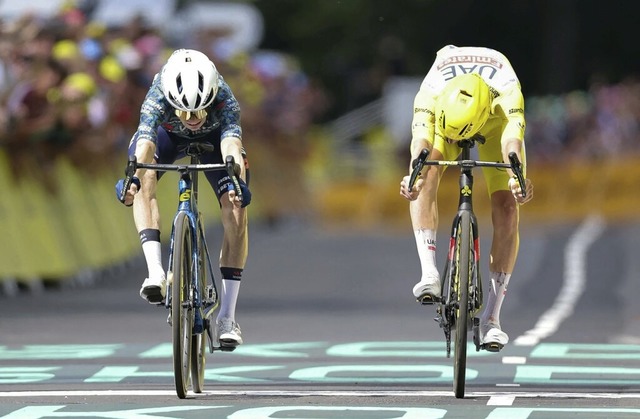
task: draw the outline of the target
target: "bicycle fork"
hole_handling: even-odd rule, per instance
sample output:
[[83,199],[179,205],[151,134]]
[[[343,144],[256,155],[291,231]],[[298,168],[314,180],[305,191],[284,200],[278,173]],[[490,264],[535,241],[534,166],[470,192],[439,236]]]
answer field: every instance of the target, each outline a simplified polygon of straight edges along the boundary
[[[457,270],[461,268],[455,263],[456,240],[459,216],[454,219],[454,225],[450,239],[446,264],[441,279],[442,288],[441,293],[441,299],[436,311],[437,315],[434,319],[445,334],[447,358],[450,358],[452,329],[455,329],[456,310],[458,310],[458,287],[457,280],[458,274]],[[473,239],[472,254],[470,258],[472,262],[472,269],[470,277],[468,306],[465,311],[470,317],[469,330],[473,332],[473,338],[477,351],[484,348],[479,341],[479,325],[480,319],[476,316],[482,307],[483,297],[481,275],[479,269],[480,254],[479,249],[479,236],[475,220],[472,215],[472,235]]]

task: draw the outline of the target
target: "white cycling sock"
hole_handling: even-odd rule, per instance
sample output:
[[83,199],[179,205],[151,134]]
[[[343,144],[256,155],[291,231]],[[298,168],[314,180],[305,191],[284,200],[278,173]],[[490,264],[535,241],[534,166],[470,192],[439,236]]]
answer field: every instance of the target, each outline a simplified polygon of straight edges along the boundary
[[154,278],[160,276],[164,277],[165,275],[164,269],[162,265],[161,247],[161,243],[157,241],[147,241],[142,244],[142,249],[144,254],[148,269],[149,277]]
[[436,263],[436,231],[428,229],[419,229],[414,231],[417,249],[421,265],[422,275],[422,279],[433,277],[439,277],[439,275]]
[[492,323],[500,325],[500,310],[506,294],[508,285],[511,275],[507,273],[501,273],[491,272],[490,288],[487,302],[481,317],[482,323]]
[[226,279],[222,279],[221,301],[220,308],[217,318],[218,320],[225,317],[235,319],[235,314],[236,304],[239,292],[240,285],[241,281],[235,280]]

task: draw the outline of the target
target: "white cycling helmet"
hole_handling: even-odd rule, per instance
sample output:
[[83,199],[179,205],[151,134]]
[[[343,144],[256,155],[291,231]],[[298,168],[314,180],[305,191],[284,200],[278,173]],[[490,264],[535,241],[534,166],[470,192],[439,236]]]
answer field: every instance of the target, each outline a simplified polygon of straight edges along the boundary
[[189,113],[202,110],[212,103],[218,91],[218,72],[215,66],[207,56],[199,51],[188,49],[178,49],[170,56],[161,73],[161,87],[164,95],[175,109]]

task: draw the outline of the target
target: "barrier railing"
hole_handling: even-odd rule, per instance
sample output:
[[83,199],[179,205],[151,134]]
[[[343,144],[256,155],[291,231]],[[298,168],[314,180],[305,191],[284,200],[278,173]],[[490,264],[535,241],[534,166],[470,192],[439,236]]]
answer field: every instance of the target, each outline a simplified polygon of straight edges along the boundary
[[[8,159],[4,151],[0,150],[0,231],[2,235],[0,242],[0,281],[10,281],[28,286],[43,281],[60,281],[69,280],[84,272],[105,269],[141,255],[141,251],[130,208],[123,207],[115,198],[114,188],[115,180],[121,176],[120,170],[106,170],[96,175],[83,173],[66,159],[59,159],[46,175],[53,178],[51,182],[56,185],[55,192],[47,190],[42,182],[41,168],[34,164],[29,165],[17,179],[11,173]],[[157,190],[162,214],[168,214],[175,210],[175,184],[171,182],[160,182]],[[217,202],[213,201],[211,205],[202,205],[206,217],[216,217]],[[165,240],[170,230],[170,218],[164,217],[162,221]]]
[[[54,194],[43,186],[37,165],[28,169],[25,175],[16,180],[9,169],[7,156],[0,150],[0,283],[14,281],[28,285],[42,280],[57,281],[69,280],[85,271],[98,271],[140,256],[141,252],[130,208],[123,207],[114,197],[114,184],[122,170],[107,170],[97,175],[86,175],[63,158],[46,174],[53,177],[59,186]],[[361,168],[351,172],[342,168],[339,176],[331,177],[333,155],[325,149],[319,161],[310,160],[306,176],[310,190],[309,198],[315,221],[324,227],[351,228],[410,228],[408,202],[399,196],[399,181],[407,170],[398,160],[393,158],[383,132],[374,132],[370,143],[367,172],[363,173]],[[640,156],[628,156],[586,164],[582,162],[557,164],[537,163],[530,155],[528,173],[535,185],[534,199],[521,208],[521,223],[556,223],[573,222],[596,212],[610,221],[639,219],[640,196],[636,192],[636,180],[640,178]],[[455,190],[456,174],[449,170],[443,178],[438,199],[440,210],[450,212],[456,209],[457,195],[446,192]],[[490,217],[490,205],[483,176],[479,174],[475,179],[475,210],[478,217]],[[157,187],[161,214],[171,214],[175,211],[174,182],[161,181]],[[219,208],[212,191],[205,187],[201,201],[212,205],[201,205],[205,217],[214,220],[219,217]],[[254,196],[261,197],[251,208],[251,217],[258,221],[265,204],[260,202],[275,198],[261,190],[260,183],[255,184]],[[169,237],[171,216],[165,215],[162,219],[163,241]]]

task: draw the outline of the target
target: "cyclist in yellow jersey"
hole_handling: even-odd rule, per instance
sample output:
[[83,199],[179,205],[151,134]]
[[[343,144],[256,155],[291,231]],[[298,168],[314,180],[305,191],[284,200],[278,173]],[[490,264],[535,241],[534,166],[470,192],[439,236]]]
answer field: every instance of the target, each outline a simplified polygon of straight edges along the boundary
[[[437,160],[455,160],[461,151],[456,142],[463,139],[481,135],[485,140],[484,144],[477,143],[479,160],[508,162],[508,154],[515,151],[526,170],[524,139],[525,126],[524,101],[518,78],[507,58],[497,50],[481,47],[459,47],[448,45],[438,51],[435,61],[423,81],[414,101],[410,154],[412,162],[424,147],[430,151],[430,158]],[[491,285],[481,318],[481,343],[497,343],[503,346],[508,342],[508,335],[501,330],[499,315],[515,263],[518,250],[519,205],[527,202],[533,197],[533,186],[530,180],[526,179],[526,198],[511,170],[483,169],[491,200],[493,235],[490,258]],[[445,168],[437,166],[426,166],[412,191],[408,190],[409,176],[402,178],[400,194],[410,201],[410,213],[423,276],[413,289],[414,296],[419,299],[427,295],[433,300],[440,297],[441,289],[439,274],[436,264],[436,233],[438,225],[437,192],[440,180]]]

